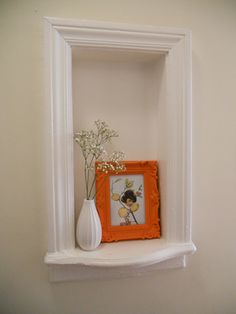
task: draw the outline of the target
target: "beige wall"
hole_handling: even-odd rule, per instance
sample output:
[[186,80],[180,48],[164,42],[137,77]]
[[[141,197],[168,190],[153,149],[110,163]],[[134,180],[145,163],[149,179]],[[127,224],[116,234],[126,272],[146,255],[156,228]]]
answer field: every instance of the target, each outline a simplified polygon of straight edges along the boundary
[[[236,146],[235,142],[236,126],[236,1],[146,0],[96,0],[59,0],[23,1],[0,0],[1,77],[0,110],[1,143],[0,174],[1,185],[0,208],[0,313],[29,314],[80,313],[169,314],[236,313],[235,267],[236,263],[235,227],[236,215]],[[43,16],[53,16],[71,18],[81,18],[161,26],[185,27],[193,30],[193,239],[198,248],[197,253],[188,259],[189,264],[186,269],[158,272],[144,277],[102,281],[91,281],[55,284],[49,284],[47,276],[47,269],[42,261],[47,248],[47,226],[46,193],[43,174],[44,168],[43,158],[44,154],[43,42]]]

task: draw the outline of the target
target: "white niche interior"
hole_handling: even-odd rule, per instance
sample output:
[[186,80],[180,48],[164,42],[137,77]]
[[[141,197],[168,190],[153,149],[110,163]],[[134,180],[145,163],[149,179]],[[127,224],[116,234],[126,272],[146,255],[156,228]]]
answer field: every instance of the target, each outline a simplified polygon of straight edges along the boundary
[[[165,103],[164,83],[165,77],[165,53],[155,54],[119,50],[115,49],[74,47],[72,51],[73,124],[75,132],[80,129],[89,129],[94,126],[93,122],[98,119],[104,120],[119,133],[119,138],[114,139],[111,147],[115,150],[121,150],[125,152],[126,160],[159,160],[159,154],[158,154],[161,136],[156,136],[164,131],[157,127],[161,123],[156,121],[159,114],[159,103]],[[82,205],[85,194],[84,181],[80,179],[83,178],[83,159],[79,148],[75,146],[74,164],[75,174],[75,198],[76,212],[77,214]]]
[[[157,269],[165,269],[185,266],[185,255],[196,251],[191,239],[191,35],[189,31],[180,29],[156,28],[148,26],[138,26],[88,21],[80,21],[45,18],[46,50],[46,81],[48,117],[48,128],[50,140],[48,144],[49,190],[49,248],[44,260],[50,267],[50,277],[52,281],[128,276],[139,274]],[[161,202],[161,224],[162,234],[161,239],[129,241],[101,244],[98,250],[91,252],[82,251],[75,243],[75,222],[84,197],[84,187],[81,156],[78,149],[73,142],[73,133],[79,129],[90,128],[97,118],[104,119],[113,128],[119,132],[119,138],[115,139],[113,148],[125,151],[127,160],[139,160],[154,159],[159,161],[159,179]]]

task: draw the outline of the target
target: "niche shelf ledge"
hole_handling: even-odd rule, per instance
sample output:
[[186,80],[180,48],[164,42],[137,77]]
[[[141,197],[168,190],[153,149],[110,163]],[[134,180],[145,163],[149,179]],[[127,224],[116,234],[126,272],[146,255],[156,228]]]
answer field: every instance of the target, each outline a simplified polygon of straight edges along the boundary
[[76,280],[96,278],[113,278],[139,275],[145,273],[155,270],[185,267],[185,255],[191,254],[195,252],[196,248],[193,243],[167,243],[161,240],[153,239],[154,240],[136,241],[128,241],[113,243],[102,243],[98,250],[90,252],[83,251],[78,248],[54,253],[48,253],[45,257],[45,261],[51,268],[50,277],[51,281]]
[[175,258],[187,254],[195,252],[195,247],[193,243],[166,243],[161,240],[151,240],[145,241],[146,243],[135,241],[130,242],[108,243],[110,244],[105,243],[101,244],[99,248],[95,251],[89,252],[84,251],[78,248],[54,253],[48,253],[45,258],[45,263],[52,265],[79,265],[99,267],[103,268],[110,267],[143,267],[147,265],[156,264],[171,258]]

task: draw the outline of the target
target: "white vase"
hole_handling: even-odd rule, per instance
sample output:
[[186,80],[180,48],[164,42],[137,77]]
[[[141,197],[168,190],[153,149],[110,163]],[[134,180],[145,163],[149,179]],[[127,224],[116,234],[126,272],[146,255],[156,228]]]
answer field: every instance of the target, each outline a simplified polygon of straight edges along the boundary
[[85,250],[89,251],[94,250],[98,247],[101,242],[102,235],[102,231],[100,219],[96,208],[94,200],[89,200],[85,199],[77,222],[76,232],[76,236],[77,242],[82,249]]

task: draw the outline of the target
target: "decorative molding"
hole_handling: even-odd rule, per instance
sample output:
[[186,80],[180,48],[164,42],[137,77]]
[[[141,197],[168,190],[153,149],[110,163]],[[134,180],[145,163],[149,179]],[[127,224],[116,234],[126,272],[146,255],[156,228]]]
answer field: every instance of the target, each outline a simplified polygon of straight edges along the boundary
[[[107,277],[113,277],[114,273],[126,275],[132,273],[142,273],[151,270],[184,266],[185,255],[195,251],[195,247],[191,240],[191,125],[191,32],[183,29],[160,28],[80,20],[80,21],[51,18],[44,18],[45,32],[46,73],[46,95],[48,126],[47,133],[50,140],[48,144],[49,150],[48,162],[49,220],[49,241],[48,253],[45,258],[45,262],[50,265],[53,280],[70,280],[75,277],[79,279],[88,278],[97,278],[106,271]],[[72,70],[72,50],[74,46],[91,47],[121,51],[131,51],[156,54],[165,54],[166,87],[166,104],[162,104],[160,109],[164,116],[158,117],[159,126],[165,128],[166,150],[160,153],[161,160],[160,165],[162,208],[162,223],[164,246],[160,245],[156,242],[152,242],[149,254],[145,251],[146,242],[141,242],[132,245],[141,246],[142,256],[126,258],[111,259],[106,257],[107,252],[114,254],[109,246],[93,253],[83,252],[75,246],[74,187],[73,144]],[[124,243],[121,247],[120,257],[131,244]],[[107,267],[116,268],[117,271],[107,271]],[[129,271],[133,266],[134,271]],[[139,270],[134,269],[138,266]]]
[[67,281],[84,280],[95,279],[120,278],[131,277],[144,275],[150,275],[151,272],[161,270],[171,269],[182,268],[186,266],[186,261],[185,256],[182,256],[171,259],[151,265],[143,267],[137,267],[133,266],[128,268],[124,272],[124,267],[118,267],[102,268],[87,266],[79,264],[75,265],[49,265],[50,277],[49,276],[50,281],[55,282]]
[[[180,257],[184,254],[192,253],[196,249],[192,243],[184,243],[180,244],[176,243],[167,244],[160,240],[149,240],[146,245],[140,241],[124,242],[108,244],[102,244],[99,250],[88,253],[79,249],[69,250],[48,254],[45,259],[47,264],[58,265],[69,265],[78,264],[86,266],[92,266],[104,268],[109,267],[131,267],[135,266],[138,267],[144,267],[148,265],[156,264],[172,258]],[[159,246],[159,250],[155,249]],[[132,249],[132,254],[129,253]]]

